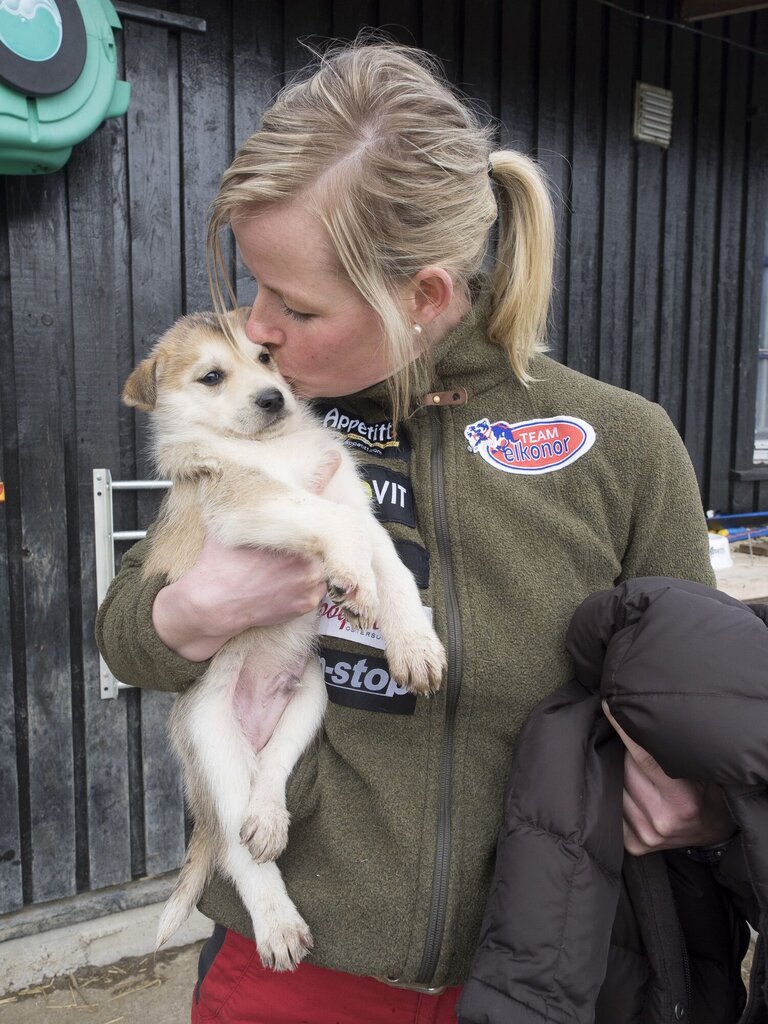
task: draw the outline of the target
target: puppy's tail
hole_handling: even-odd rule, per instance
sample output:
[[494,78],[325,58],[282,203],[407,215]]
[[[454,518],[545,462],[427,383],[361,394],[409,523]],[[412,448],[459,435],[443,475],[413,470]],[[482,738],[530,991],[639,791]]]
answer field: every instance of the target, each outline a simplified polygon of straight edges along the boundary
[[199,900],[212,872],[214,857],[214,848],[213,839],[206,828],[195,824],[183,865],[176,884],[162,912],[158,927],[155,949],[162,947],[186,920]]

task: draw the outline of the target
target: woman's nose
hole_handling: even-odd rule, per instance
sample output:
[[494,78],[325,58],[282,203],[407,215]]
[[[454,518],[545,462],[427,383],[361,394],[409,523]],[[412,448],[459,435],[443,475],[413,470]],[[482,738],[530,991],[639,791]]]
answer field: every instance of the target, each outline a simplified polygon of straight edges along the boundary
[[257,296],[247,320],[245,328],[245,332],[250,341],[263,345],[278,346],[284,342],[284,332],[278,327],[271,325],[259,305],[259,300]]

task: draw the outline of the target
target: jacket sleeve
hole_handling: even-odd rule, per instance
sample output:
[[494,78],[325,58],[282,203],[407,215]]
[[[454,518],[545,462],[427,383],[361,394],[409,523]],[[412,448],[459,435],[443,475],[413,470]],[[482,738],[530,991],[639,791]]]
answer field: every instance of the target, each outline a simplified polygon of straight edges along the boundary
[[639,473],[636,480],[629,542],[622,561],[622,572],[617,583],[636,577],[665,576],[689,580],[715,586],[715,578],[710,561],[707,528],[700,494],[694,470],[683,442],[666,413],[660,406],[649,403],[644,408],[647,419],[646,424],[638,424],[638,432],[643,431],[647,454],[643,472]]
[[100,651],[111,671],[118,680],[131,685],[166,691],[180,691],[204,673],[209,662],[190,662],[166,647],[157,635],[152,624],[152,607],[157,594],[167,582],[164,576],[158,575],[144,578],[142,570],[148,550],[148,541],[142,540],[124,555],[120,570],[110,586],[106,596],[99,609],[96,622],[96,640]]
[[606,970],[610,935],[618,898],[623,849],[621,818],[623,748],[600,709],[599,699],[573,681],[558,689],[535,708],[519,736],[505,798],[505,818],[499,835],[495,870],[473,967],[455,1012],[461,1024],[592,1024],[595,1001]]

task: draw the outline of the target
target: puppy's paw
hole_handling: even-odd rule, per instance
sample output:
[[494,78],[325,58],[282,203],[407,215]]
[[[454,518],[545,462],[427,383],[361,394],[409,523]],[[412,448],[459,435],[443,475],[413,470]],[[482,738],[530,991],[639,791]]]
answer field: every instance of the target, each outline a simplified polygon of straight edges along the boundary
[[287,846],[290,816],[285,807],[277,803],[263,801],[257,804],[252,802],[249,809],[249,813],[240,830],[240,841],[248,850],[252,858],[258,863],[275,861]]
[[329,575],[327,583],[328,593],[333,603],[344,610],[345,618],[355,627],[362,630],[373,628],[376,621],[378,602],[374,578],[371,573],[367,579],[361,575],[354,578],[350,573],[336,572]]
[[285,971],[294,970],[312,948],[313,942],[309,928],[296,912],[288,920],[274,924],[271,928],[260,929],[260,934],[256,933],[256,944],[262,964],[267,968],[277,971]]
[[392,639],[387,638],[386,652],[391,674],[396,681],[410,691],[419,695],[427,696],[438,691],[447,668],[447,660],[444,648],[434,631],[430,629],[416,633],[403,633]]

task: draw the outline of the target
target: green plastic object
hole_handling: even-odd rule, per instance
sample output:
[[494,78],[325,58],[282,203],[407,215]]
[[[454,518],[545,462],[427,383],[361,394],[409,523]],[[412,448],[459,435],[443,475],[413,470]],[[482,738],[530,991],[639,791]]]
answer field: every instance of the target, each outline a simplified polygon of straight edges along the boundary
[[93,133],[105,119],[125,114],[130,101],[130,84],[117,79],[117,56],[113,30],[122,28],[110,0],[0,0],[0,174],[42,174],[59,170],[70,157],[73,146]]

